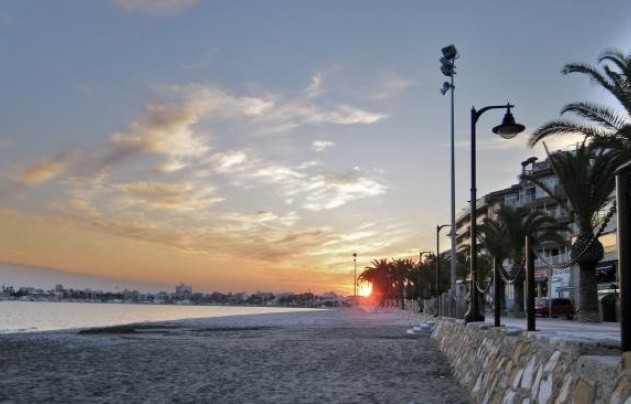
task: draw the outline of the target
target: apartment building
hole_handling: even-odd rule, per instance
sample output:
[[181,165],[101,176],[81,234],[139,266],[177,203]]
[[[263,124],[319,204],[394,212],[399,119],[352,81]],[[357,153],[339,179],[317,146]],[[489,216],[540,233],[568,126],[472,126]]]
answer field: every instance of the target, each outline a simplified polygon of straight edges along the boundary
[[[555,199],[551,197],[541,188],[530,181],[520,181],[521,174],[527,174],[535,177],[563,199],[563,191],[548,159],[540,161],[533,157],[521,163],[521,172],[516,183],[509,187],[491,192],[478,200],[476,206],[476,218],[478,225],[487,217],[493,218],[501,204],[516,207],[524,206],[532,210],[542,211],[567,224],[569,229],[564,235],[562,244],[552,243],[536,246],[535,272],[536,296],[571,297],[577,304],[579,299],[578,286],[579,279],[578,266],[562,268],[549,266],[569,262],[573,231],[571,220]],[[615,215],[600,239],[605,248],[605,256],[598,266],[599,297],[614,293],[617,286],[616,272],[617,262]],[[470,236],[469,209],[464,209],[459,212],[456,222],[456,241],[458,250],[470,248]],[[511,307],[514,296],[511,285],[506,288],[507,305]]]

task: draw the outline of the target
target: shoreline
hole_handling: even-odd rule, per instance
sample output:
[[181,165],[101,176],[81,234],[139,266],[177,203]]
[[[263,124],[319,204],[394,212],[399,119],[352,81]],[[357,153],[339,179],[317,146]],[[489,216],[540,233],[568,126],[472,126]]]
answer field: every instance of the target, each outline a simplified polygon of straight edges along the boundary
[[269,313],[306,312],[321,310],[327,310],[316,308],[250,306],[202,306],[168,305],[115,304],[105,303],[26,302],[0,302],[0,325],[4,328],[0,330],[0,335],[6,334],[42,332],[71,330],[139,323],[157,322],[239,315],[255,315]]

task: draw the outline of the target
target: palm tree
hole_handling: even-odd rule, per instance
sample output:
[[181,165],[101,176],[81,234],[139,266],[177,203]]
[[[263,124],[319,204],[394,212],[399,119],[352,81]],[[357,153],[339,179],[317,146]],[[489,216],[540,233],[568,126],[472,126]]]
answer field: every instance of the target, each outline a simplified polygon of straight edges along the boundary
[[524,277],[523,264],[525,255],[524,246],[525,237],[530,236],[534,244],[555,243],[559,244],[563,243],[563,238],[559,232],[566,229],[563,225],[559,224],[555,218],[541,211],[532,211],[526,207],[513,207],[501,204],[496,212],[496,218],[486,217],[483,223],[479,235],[486,249],[498,263],[508,259],[513,263],[511,273],[516,277],[514,282],[515,294],[515,307],[517,313],[524,313]]
[[580,302],[579,321],[599,321],[596,272],[597,263],[605,256],[603,246],[594,234],[594,230],[602,223],[601,211],[612,201],[612,194],[615,188],[614,172],[624,158],[621,154],[597,148],[584,142],[575,151],[569,152],[565,151],[552,154],[548,153],[551,164],[559,180],[560,187],[564,190],[564,195],[549,187],[538,179],[531,176],[523,176],[528,180],[532,181],[558,202],[572,220],[577,230],[578,234],[571,248],[571,257],[579,265],[580,279]]
[[371,266],[366,267],[363,272],[359,275],[358,280],[367,282],[371,284],[373,292],[375,295],[379,296],[379,306],[384,307],[386,300],[392,295],[391,284],[391,263],[389,263],[387,259],[376,259],[371,262]]
[[397,259],[393,259],[392,266],[394,277],[395,286],[396,288],[401,309],[405,309],[405,293],[404,295],[405,285],[406,281],[410,279],[413,272],[414,264],[413,260],[406,258],[401,258]]
[[600,147],[624,150],[628,160],[631,156],[631,54],[626,55],[616,50],[606,50],[598,59],[598,63],[602,65],[602,70],[595,66],[579,63],[566,64],[562,70],[562,74],[578,73],[586,75],[612,95],[620,104],[625,112],[619,112],[607,106],[586,102],[576,102],[565,105],[560,114],[571,113],[585,119],[587,123],[580,123],[565,119],[554,120],[545,124],[532,133],[529,140],[530,147],[552,135],[580,134],[593,141]]

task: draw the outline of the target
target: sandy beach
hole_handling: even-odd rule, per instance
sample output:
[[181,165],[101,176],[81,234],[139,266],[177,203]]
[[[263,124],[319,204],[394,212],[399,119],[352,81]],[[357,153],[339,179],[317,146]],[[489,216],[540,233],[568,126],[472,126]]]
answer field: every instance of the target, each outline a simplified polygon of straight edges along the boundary
[[395,312],[354,308],[295,313],[225,317],[133,325],[94,330],[0,335],[0,403],[170,403],[468,403],[467,395],[453,378],[447,361],[428,334],[406,335],[406,329],[415,324]]

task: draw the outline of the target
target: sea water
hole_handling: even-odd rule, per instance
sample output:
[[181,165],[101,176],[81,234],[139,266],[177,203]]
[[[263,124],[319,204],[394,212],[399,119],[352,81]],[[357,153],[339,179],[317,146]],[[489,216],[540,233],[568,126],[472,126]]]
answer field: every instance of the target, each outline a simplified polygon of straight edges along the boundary
[[37,302],[23,301],[0,301],[0,333],[29,332],[87,328],[145,322],[165,321],[194,318],[201,318],[293,312],[310,309],[267,307],[231,306],[157,305],[106,303]]

